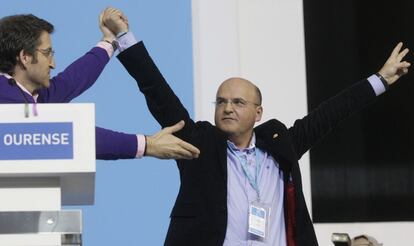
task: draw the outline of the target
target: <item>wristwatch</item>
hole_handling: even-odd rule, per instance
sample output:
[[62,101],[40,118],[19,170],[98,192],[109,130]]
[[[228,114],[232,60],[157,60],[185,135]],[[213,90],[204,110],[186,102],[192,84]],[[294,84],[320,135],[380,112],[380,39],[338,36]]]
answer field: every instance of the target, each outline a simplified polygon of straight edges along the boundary
[[378,77],[384,86],[386,90],[389,88],[389,84],[388,83],[382,75],[378,73],[374,74]]
[[118,49],[120,49],[120,45],[118,39],[127,34],[127,32],[121,32],[117,34],[116,37],[113,42],[113,46],[117,48]]

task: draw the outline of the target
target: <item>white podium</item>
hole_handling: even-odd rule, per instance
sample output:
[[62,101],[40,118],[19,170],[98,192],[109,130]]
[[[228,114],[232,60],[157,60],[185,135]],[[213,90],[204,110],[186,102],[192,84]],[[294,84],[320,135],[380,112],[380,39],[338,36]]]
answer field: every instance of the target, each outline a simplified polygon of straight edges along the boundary
[[62,210],[61,205],[90,205],[94,203],[95,163],[95,120],[93,104],[39,104],[35,105],[13,104],[2,104],[0,110],[0,245],[42,246],[55,245],[82,245],[82,214],[80,210]]

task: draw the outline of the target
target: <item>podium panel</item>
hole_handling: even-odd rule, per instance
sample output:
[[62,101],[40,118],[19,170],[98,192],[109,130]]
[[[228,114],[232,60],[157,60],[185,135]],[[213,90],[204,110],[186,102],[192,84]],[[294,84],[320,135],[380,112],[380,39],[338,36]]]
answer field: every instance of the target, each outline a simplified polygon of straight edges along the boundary
[[[3,178],[49,178],[54,177],[58,178],[62,192],[62,205],[83,205],[94,204],[95,152],[95,120],[93,104],[44,104],[28,105],[28,110],[24,104],[5,104],[0,106],[0,155],[0,184],[4,183]],[[28,118],[24,111],[29,111]]]
[[94,203],[95,165],[95,127],[94,104],[2,104],[0,108],[0,159],[0,196],[2,200],[0,204],[0,245],[81,245],[82,223],[81,211],[60,210],[62,205],[90,205]]

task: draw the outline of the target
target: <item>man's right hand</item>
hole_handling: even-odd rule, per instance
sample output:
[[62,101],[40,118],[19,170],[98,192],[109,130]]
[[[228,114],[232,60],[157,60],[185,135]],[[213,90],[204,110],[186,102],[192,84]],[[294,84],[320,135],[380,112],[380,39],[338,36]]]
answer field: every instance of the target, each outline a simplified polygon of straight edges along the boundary
[[102,20],[103,25],[112,32],[115,36],[119,34],[124,32],[128,32],[129,26],[127,17],[125,16],[121,10],[115,8],[109,7],[103,11],[101,20]]
[[174,136],[173,133],[177,132],[183,128],[185,124],[184,121],[181,121],[176,124],[172,126],[163,129],[154,135],[146,137],[146,155],[154,157],[161,159],[189,159],[198,158],[200,151],[194,146]]

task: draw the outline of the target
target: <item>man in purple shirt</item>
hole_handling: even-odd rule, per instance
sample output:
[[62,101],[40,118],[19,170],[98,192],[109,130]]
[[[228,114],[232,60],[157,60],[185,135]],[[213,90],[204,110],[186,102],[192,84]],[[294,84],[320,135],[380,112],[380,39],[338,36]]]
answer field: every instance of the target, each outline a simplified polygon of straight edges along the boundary
[[[67,103],[91,87],[103,70],[114,52],[114,48],[111,44],[116,38],[102,23],[102,13],[99,24],[103,35],[102,41],[84,55],[75,61],[55,77],[50,78],[50,70],[55,68],[54,51],[52,47],[50,35],[54,30],[53,25],[48,22],[33,15],[17,15],[5,17],[0,20],[0,103],[24,103],[28,104],[45,103]],[[153,136],[149,136],[121,133],[102,128],[96,126],[96,159],[113,159],[139,158],[145,155],[161,158],[191,159],[198,156],[199,150],[193,146],[172,135],[184,126],[184,122],[181,121],[173,126],[165,128]]]
[[[123,40],[123,51],[117,56],[129,73],[135,78],[152,114],[161,125],[165,126],[179,119],[185,119],[186,125],[177,135],[201,149],[200,158],[192,160],[177,160],[181,183],[179,193],[172,211],[170,225],[164,245],[185,245],[268,246],[301,246],[318,245],[311,219],[308,212],[302,190],[300,169],[298,161],[304,153],[311,148],[343,120],[373,101],[404,74],[408,72],[409,63],[402,60],[409,50],[402,50],[402,43],[398,44],[380,71],[344,90],[335,96],[325,101],[303,118],[295,121],[294,125],[289,128],[274,118],[254,128],[255,123],[261,120],[263,110],[260,90],[251,82],[242,78],[230,78],[221,84],[216,94],[215,125],[204,121],[193,121],[152,60],[143,43],[135,40],[131,32],[121,35],[130,37]],[[113,33],[120,34],[116,22],[123,22],[122,18],[106,18],[109,11],[104,14],[104,23]]]

